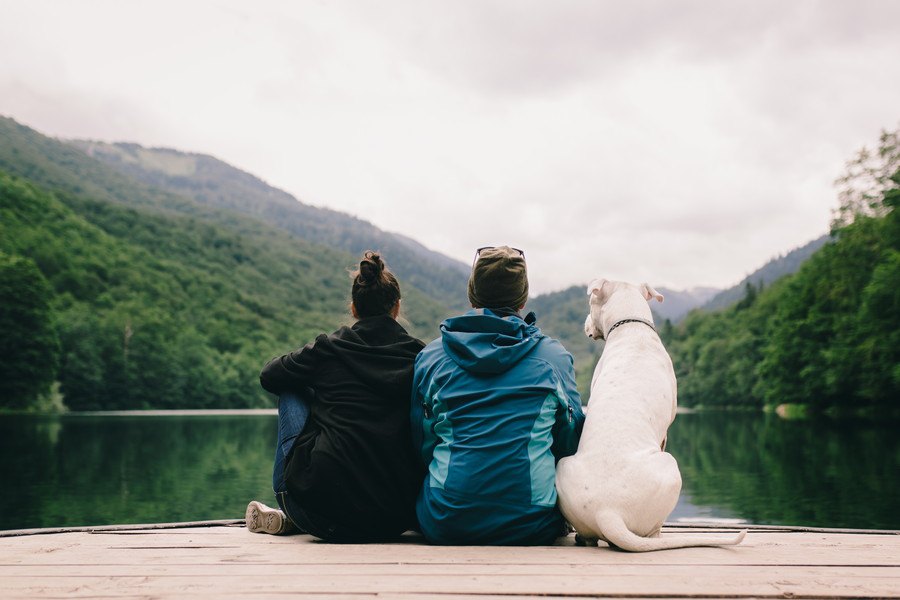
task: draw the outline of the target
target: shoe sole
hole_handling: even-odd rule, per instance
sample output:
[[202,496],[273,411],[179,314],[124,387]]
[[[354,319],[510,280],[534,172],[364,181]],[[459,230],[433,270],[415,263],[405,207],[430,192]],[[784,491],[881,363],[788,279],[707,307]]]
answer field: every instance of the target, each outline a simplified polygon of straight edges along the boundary
[[274,535],[281,532],[283,525],[283,520],[277,509],[273,509],[262,504],[256,501],[251,501],[248,505],[245,516],[246,526],[249,531],[255,533],[264,533]]

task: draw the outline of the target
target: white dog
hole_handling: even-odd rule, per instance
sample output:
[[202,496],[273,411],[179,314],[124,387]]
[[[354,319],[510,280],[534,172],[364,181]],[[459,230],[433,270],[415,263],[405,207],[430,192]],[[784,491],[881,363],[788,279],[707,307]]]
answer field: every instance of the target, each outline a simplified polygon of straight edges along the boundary
[[594,339],[606,339],[606,345],[593,375],[589,408],[577,453],[559,461],[556,482],[561,512],[578,532],[579,543],[596,544],[598,538],[627,551],[646,551],[693,546],[731,545],[740,543],[747,531],[742,531],[736,537],[710,536],[659,535],[662,524],[677,504],[682,482],[676,460],[664,450],[667,430],[676,415],[676,381],[671,360],[664,348],[654,327],[648,301],[654,298],[662,303],[664,297],[647,284],[639,285],[597,279],[589,285],[590,311],[585,323],[585,333]]

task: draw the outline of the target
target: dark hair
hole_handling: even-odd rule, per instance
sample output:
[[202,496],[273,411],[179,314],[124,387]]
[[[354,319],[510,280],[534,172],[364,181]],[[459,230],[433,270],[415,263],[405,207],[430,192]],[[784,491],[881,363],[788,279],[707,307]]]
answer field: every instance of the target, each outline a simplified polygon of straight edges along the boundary
[[353,278],[352,291],[352,300],[359,318],[389,314],[401,296],[399,284],[396,278],[386,267],[379,254],[371,250],[365,252],[357,270],[350,274]]

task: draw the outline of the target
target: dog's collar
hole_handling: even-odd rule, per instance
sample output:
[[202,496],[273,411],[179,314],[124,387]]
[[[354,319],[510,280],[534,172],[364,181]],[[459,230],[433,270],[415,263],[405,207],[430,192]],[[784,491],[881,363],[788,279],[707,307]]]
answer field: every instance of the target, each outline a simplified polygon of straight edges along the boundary
[[609,335],[618,327],[624,324],[634,322],[645,324],[656,332],[656,329],[653,323],[639,318],[628,318],[616,322],[605,334],[604,339],[608,339]]

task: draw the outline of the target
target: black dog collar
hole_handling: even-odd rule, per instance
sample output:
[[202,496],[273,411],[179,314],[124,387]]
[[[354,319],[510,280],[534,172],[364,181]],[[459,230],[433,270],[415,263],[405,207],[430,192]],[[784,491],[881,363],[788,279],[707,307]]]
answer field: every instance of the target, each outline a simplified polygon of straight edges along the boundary
[[646,325],[652,329],[656,332],[657,331],[654,325],[650,322],[643,319],[637,318],[627,318],[629,319],[624,319],[617,322],[608,330],[603,339],[607,339],[612,332],[614,330],[621,325],[628,323],[635,322],[641,323]]

